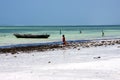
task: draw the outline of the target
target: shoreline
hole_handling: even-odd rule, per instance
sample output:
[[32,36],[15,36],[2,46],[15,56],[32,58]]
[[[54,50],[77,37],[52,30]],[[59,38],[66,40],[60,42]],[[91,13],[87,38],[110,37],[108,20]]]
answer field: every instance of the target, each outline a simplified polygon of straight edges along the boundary
[[33,44],[21,44],[9,46],[6,46],[0,47],[0,54],[9,53],[14,54],[18,53],[19,55],[19,52],[25,52],[29,53],[35,51],[39,52],[44,51],[46,51],[58,49],[64,50],[64,48],[70,49],[68,48],[74,48],[79,47],[78,51],[79,49],[80,51],[81,46],[83,48],[95,47],[100,46],[104,46],[111,45],[120,44],[120,39],[118,38],[116,39],[102,39],[88,40],[73,40],[67,41],[67,45],[66,46],[61,44],[63,43],[59,41],[60,42],[55,42],[43,43],[37,44],[39,43]]

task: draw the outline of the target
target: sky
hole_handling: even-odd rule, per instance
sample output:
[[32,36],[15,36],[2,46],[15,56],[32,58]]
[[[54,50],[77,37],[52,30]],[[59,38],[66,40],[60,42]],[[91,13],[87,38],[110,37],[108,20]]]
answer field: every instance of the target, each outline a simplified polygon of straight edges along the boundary
[[0,0],[0,25],[119,25],[120,23],[120,0]]

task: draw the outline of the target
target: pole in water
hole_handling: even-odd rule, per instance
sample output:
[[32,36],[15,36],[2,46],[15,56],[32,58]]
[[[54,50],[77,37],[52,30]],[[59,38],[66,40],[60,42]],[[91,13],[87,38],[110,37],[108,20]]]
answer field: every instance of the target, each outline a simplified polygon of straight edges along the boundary
[[60,30],[60,34],[62,34],[61,29]]

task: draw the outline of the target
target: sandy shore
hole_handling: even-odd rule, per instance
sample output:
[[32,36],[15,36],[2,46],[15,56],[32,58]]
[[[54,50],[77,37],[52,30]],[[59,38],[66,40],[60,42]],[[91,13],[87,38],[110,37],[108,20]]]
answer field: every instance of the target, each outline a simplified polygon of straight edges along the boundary
[[5,54],[0,54],[0,80],[120,80],[120,63],[119,65],[120,59],[120,47],[119,40],[109,40],[105,41],[101,40],[103,41],[96,41],[81,43],[78,44],[78,42],[73,42],[69,45],[67,46],[58,45],[61,47],[60,48],[49,49],[44,51],[31,51],[29,55],[28,53],[30,52],[19,52],[19,54],[13,54],[9,53]]

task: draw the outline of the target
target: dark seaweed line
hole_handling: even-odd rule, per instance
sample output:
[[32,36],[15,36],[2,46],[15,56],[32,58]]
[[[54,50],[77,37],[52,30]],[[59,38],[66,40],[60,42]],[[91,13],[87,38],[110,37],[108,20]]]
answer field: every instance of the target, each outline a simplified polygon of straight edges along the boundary
[[9,53],[13,54],[21,52],[29,52],[27,53],[34,51],[44,51],[58,49],[59,48],[60,49],[72,47],[74,48],[79,47],[84,47],[82,48],[88,47],[86,48],[94,46],[96,47],[97,46],[101,46],[106,45],[104,46],[109,45],[120,44],[120,39],[115,39],[113,40],[111,39],[112,40],[108,39],[101,40],[103,39],[98,39],[96,40],[76,40],[72,41],[71,39],[71,41],[67,41],[68,43],[66,46],[62,45],[62,42],[53,42],[47,43],[33,44],[22,44],[10,46],[5,46],[0,48],[0,52],[1,54],[5,53]]
[[26,52],[37,51],[41,51],[54,50],[54,49],[66,47],[71,46],[72,43],[80,42],[79,43],[89,42],[91,40],[78,40],[72,41],[73,40],[69,41],[66,41],[70,44],[66,46],[62,45],[62,42],[56,42],[42,43],[38,43],[34,44],[36,43],[30,44],[21,44],[6,46],[1,46],[0,48],[0,52],[1,54],[6,53],[10,53],[14,54],[20,52]]

